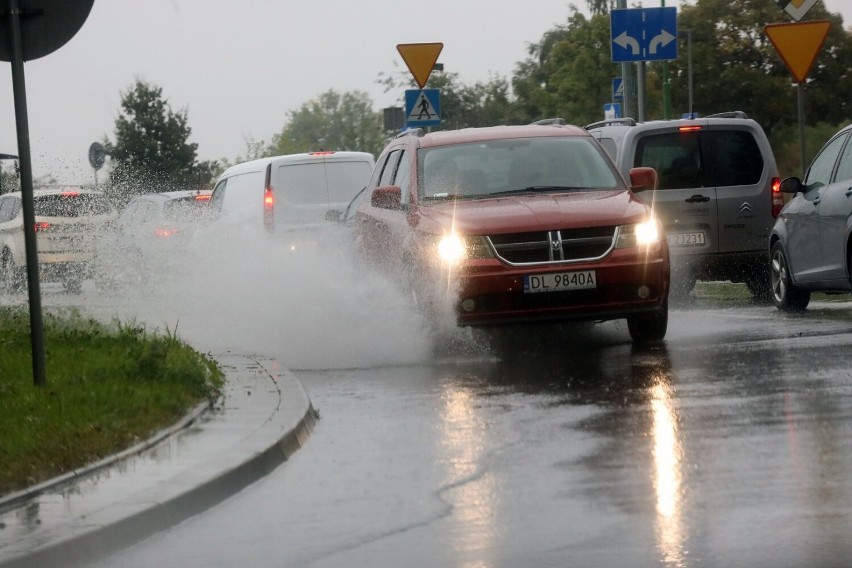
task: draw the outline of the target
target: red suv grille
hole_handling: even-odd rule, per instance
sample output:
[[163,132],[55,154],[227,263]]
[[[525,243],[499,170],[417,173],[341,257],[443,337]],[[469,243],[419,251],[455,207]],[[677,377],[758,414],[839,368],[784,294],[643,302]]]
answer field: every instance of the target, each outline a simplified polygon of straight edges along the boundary
[[489,236],[488,238],[498,257],[508,264],[519,265],[556,263],[600,259],[613,248],[616,226],[595,227],[497,235]]

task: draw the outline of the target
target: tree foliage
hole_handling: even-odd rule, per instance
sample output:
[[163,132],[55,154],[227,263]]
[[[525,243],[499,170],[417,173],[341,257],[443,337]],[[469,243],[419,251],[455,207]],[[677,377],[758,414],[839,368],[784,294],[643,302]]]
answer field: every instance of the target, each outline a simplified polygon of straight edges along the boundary
[[383,131],[381,114],[372,110],[373,102],[366,93],[358,91],[340,92],[329,90],[302,105],[298,110],[289,112],[287,121],[279,134],[274,137],[269,149],[272,155],[297,153],[320,150],[347,150],[377,153],[383,148],[387,134]]
[[188,141],[191,133],[186,110],[174,112],[163,97],[161,88],[138,79],[133,86],[122,95],[121,110],[115,124],[115,142],[107,140],[106,149],[111,158],[112,168],[108,188],[117,199],[126,200],[134,193],[150,193],[181,189],[195,189],[209,186],[216,164],[212,162],[197,162],[197,144]]

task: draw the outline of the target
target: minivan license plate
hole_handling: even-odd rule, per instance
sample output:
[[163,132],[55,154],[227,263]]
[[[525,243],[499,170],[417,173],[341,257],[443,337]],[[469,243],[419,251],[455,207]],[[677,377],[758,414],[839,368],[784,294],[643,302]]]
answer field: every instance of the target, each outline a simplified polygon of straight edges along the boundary
[[592,270],[590,271],[580,271],[531,275],[524,276],[524,293],[534,293],[564,291],[596,288],[596,272]]
[[669,245],[676,247],[691,247],[705,245],[705,232],[691,232],[689,233],[671,233],[667,235]]

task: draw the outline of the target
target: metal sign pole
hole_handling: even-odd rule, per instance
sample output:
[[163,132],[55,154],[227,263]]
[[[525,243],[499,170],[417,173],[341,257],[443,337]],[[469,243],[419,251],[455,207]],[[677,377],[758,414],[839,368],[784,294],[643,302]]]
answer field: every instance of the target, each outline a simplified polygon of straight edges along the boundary
[[33,196],[33,184],[23,61],[22,38],[20,20],[21,11],[18,0],[9,0],[8,4],[12,49],[11,61],[18,144],[24,225],[25,247],[27,266],[34,385],[39,386],[46,385],[45,355],[42,314]]
[[797,99],[799,127],[800,147],[801,172],[801,176],[803,179],[807,167],[806,158],[805,127],[804,100],[804,89],[803,85],[800,81],[797,85]]

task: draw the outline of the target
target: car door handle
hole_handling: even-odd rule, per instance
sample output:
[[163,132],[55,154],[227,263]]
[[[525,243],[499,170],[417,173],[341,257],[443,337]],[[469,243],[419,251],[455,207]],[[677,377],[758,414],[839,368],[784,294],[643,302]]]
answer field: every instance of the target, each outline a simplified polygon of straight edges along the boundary
[[699,195],[694,195],[689,198],[688,197],[685,201],[688,203],[706,202],[710,201],[710,197],[705,196],[698,194]]

